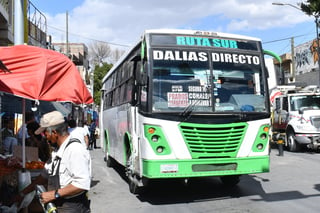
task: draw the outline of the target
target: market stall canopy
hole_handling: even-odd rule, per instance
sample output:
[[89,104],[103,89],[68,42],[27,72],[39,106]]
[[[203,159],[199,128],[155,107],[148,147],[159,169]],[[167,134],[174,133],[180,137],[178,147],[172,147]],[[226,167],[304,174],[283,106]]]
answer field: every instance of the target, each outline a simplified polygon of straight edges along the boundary
[[[24,98],[22,99],[63,102],[71,102],[77,104],[88,104],[93,103],[93,99],[73,62],[66,56],[58,52],[38,47],[26,45],[15,45],[17,46],[5,47],[0,47],[0,59],[3,66],[0,66],[0,91]],[[26,164],[25,149],[25,130],[23,127],[22,150],[23,169]],[[23,117],[23,123],[25,123],[25,100],[22,105]]]
[[77,104],[88,104],[93,103],[93,99],[73,62],[66,56],[58,52],[38,47],[26,45],[15,45],[17,46],[5,47],[0,47],[0,59],[4,66],[0,66],[0,91],[12,94],[21,97],[33,100],[53,101],[64,102],[71,102]]

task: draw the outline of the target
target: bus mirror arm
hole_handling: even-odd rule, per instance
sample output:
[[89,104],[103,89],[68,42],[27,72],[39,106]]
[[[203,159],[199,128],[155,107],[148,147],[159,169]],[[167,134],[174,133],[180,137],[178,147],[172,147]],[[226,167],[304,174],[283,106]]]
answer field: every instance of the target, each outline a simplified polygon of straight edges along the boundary
[[141,60],[141,55],[138,54],[138,55],[133,56],[130,60],[130,61],[137,62]]
[[[144,71],[147,69],[145,64],[144,64],[142,69],[136,70],[137,85],[139,86],[143,86],[147,85],[148,81],[148,76],[146,72]],[[137,61],[136,63],[138,63]]]
[[141,73],[139,77],[139,81],[138,79],[137,84],[139,86],[146,86],[148,81],[147,79],[148,79],[147,75],[145,73]]

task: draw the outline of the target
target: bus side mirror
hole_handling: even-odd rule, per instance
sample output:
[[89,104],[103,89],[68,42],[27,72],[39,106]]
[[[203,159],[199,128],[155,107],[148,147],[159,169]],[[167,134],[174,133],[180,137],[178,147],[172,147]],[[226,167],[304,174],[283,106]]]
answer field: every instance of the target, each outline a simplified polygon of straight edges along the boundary
[[137,82],[139,86],[146,86],[148,83],[148,76],[146,71],[147,69],[145,64],[144,64],[139,68],[141,69],[137,70],[137,73],[139,73],[137,76]]
[[136,79],[137,85],[142,86],[148,85],[147,84],[147,80],[148,80],[146,71],[147,69],[145,61],[141,57],[141,55],[136,55],[130,60],[134,63],[134,67],[136,75]]
[[306,107],[301,107],[300,109],[299,107],[298,113],[301,115],[303,115],[305,108]]

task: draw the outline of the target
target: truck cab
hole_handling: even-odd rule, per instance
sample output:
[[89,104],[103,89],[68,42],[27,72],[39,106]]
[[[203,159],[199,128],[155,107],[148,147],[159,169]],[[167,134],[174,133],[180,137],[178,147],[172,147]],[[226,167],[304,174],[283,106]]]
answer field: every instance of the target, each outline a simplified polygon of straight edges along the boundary
[[275,142],[281,139],[289,151],[299,151],[304,146],[317,151],[320,147],[320,95],[319,88],[312,86],[301,88],[293,86],[281,86],[276,89],[279,91],[272,101],[272,109],[271,124],[272,134],[271,141]]

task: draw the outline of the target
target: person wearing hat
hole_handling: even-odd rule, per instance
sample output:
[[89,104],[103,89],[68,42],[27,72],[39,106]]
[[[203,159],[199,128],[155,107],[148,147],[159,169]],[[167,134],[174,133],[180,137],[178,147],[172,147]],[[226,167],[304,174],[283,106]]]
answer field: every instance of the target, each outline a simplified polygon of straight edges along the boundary
[[31,184],[21,191],[20,195],[24,195],[34,190],[36,185],[44,184],[46,179],[48,182],[48,192],[43,192],[40,196],[40,201],[45,204],[50,202],[55,204],[59,213],[84,212],[90,212],[90,201],[88,200],[87,193],[90,188],[91,180],[90,174],[91,168],[91,160],[88,152],[78,139],[71,138],[68,132],[68,125],[63,116],[59,111],[54,111],[43,115],[40,121],[40,127],[35,132],[35,134],[44,134],[47,139],[52,145],[56,145],[56,150],[52,152],[51,160],[48,161],[45,166],[46,170],[46,174],[39,175]]

